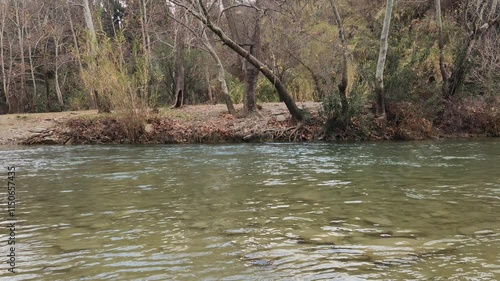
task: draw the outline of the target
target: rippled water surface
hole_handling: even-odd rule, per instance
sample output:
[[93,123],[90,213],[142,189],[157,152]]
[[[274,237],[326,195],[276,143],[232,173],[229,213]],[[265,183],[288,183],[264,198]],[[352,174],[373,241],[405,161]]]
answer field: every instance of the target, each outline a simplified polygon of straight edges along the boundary
[[[5,261],[7,231],[1,230],[2,251],[1,280],[500,280],[500,141],[472,141],[341,144],[294,144],[155,146],[100,146],[0,148],[0,160],[3,170],[1,201],[5,203],[6,165],[17,166],[17,275],[9,275]],[[3,203],[0,218],[4,225],[8,215]]]

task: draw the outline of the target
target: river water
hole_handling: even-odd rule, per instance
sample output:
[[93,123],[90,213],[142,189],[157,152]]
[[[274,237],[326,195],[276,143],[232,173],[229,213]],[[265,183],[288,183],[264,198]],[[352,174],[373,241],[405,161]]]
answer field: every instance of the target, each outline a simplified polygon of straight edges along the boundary
[[271,144],[148,146],[61,146],[0,148],[0,162],[3,168],[1,221],[5,226],[7,218],[6,202],[7,166],[16,166],[16,270],[15,276],[7,271],[7,229],[1,230],[1,280],[500,280],[500,140],[480,141],[406,142],[385,142],[354,144]]

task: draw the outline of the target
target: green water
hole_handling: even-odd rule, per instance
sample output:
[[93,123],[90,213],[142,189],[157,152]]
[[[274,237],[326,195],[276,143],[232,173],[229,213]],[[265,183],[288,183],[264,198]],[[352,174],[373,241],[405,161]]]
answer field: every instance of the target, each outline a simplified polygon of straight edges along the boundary
[[17,190],[16,275],[7,272],[7,229],[1,228],[0,280],[500,280],[500,140],[484,141],[462,141],[346,144],[294,144],[154,146],[100,146],[0,148],[0,162],[3,170],[0,221],[6,225],[6,166],[15,165]]

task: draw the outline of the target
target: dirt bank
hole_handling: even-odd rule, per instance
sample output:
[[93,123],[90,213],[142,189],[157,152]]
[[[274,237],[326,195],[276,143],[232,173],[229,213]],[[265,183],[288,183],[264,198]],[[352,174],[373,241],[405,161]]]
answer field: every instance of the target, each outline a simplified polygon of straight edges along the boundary
[[[258,115],[248,118],[236,118],[228,114],[225,104],[186,106],[180,109],[161,109],[159,113],[150,114],[139,130],[132,135],[123,124],[128,121],[121,120],[119,116],[114,114],[98,115],[96,111],[85,111],[32,114],[8,115],[0,116],[0,123],[3,127],[0,131],[0,144],[90,144],[113,143],[201,143],[278,141],[310,140],[314,139],[313,133],[317,132],[321,126],[318,111],[322,103],[310,102],[304,102],[297,105],[311,113],[311,121],[308,125],[299,127],[292,121],[284,103],[264,103]],[[243,105],[235,105],[236,109],[241,109]]]
[[[256,115],[246,118],[236,118],[230,115],[224,105],[206,105],[186,106],[180,109],[162,109],[158,112],[149,112],[137,120],[129,119],[118,114],[109,114],[99,115],[94,111],[9,115],[0,115],[0,144],[6,145],[19,144],[94,144],[117,143],[214,143],[316,141],[349,140],[407,140],[474,137],[498,137],[500,133],[500,115],[496,109],[490,112],[478,111],[476,107],[466,108],[462,105],[458,105],[451,109],[442,113],[446,118],[432,122],[423,117],[411,104],[403,103],[389,106],[388,122],[375,118],[369,109],[358,117],[352,119],[352,125],[344,129],[334,128],[326,133],[327,124],[325,116],[320,115],[321,103],[308,102],[297,104],[307,111],[307,121],[299,124],[292,121],[284,103],[265,103]],[[241,110],[242,104],[235,107]]]
[[81,111],[59,112],[43,113],[21,114],[16,114],[0,115],[0,145],[13,145],[20,144],[27,139],[42,134],[48,134],[61,124],[72,118],[96,115],[98,111],[92,110],[87,111]]

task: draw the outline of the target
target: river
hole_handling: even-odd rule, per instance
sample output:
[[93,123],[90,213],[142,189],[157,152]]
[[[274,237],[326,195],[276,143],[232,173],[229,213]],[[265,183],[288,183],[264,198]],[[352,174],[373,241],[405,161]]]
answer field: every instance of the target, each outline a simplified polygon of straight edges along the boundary
[[0,160],[3,170],[0,218],[4,226],[8,218],[6,206],[7,166],[16,166],[16,275],[7,271],[7,229],[0,230],[1,280],[500,280],[500,140],[469,140],[463,141],[390,142],[332,144],[267,144],[136,146],[64,146],[0,147]]

